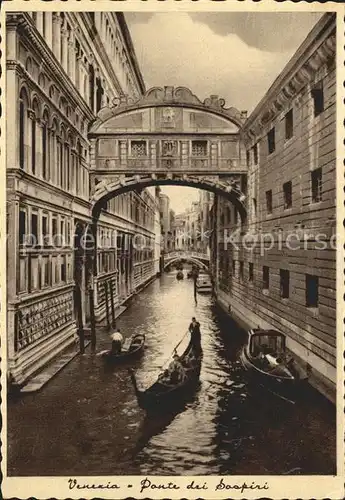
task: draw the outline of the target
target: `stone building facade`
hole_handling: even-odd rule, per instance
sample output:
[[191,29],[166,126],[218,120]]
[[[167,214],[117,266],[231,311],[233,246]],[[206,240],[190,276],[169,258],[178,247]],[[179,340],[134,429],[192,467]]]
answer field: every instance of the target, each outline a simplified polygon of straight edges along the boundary
[[[87,226],[91,221],[89,174],[89,151],[88,130],[99,110],[124,93],[138,99],[145,91],[144,82],[137,63],[132,42],[122,13],[30,12],[7,13],[6,23],[7,33],[7,208],[8,244],[7,282],[8,322],[7,326],[9,379],[20,386],[73,342],[77,329],[77,310],[81,312],[80,320],[85,325],[89,321],[88,282],[81,242]],[[120,304],[156,274],[159,261],[156,232],[159,208],[154,190],[132,192],[109,201],[103,210],[98,223],[98,242],[99,246],[95,306],[96,316],[99,320],[104,314],[104,281],[112,283],[116,304]],[[141,236],[147,244],[136,247],[134,239]]]
[[[331,399],[335,399],[336,369],[336,262],[335,241],[331,238],[336,232],[336,34],[335,14],[325,14],[311,32],[244,124],[241,136],[247,151],[248,177],[247,201],[248,215],[244,225],[233,206],[219,197],[215,202],[214,213],[217,224],[217,238],[212,240],[215,253],[212,270],[218,277],[217,295],[219,303],[235,317],[243,321],[246,326],[278,329],[287,335],[287,345],[308,367],[311,382]],[[231,245],[230,236],[236,242]]]

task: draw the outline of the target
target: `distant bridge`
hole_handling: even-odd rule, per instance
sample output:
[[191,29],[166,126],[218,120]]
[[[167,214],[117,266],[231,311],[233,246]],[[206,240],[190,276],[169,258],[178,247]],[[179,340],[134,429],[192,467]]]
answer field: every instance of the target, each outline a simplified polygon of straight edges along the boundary
[[181,260],[185,260],[195,264],[199,267],[203,269],[208,269],[210,259],[208,254],[200,252],[180,250],[178,251],[172,251],[164,254],[164,270],[170,265],[177,261]]

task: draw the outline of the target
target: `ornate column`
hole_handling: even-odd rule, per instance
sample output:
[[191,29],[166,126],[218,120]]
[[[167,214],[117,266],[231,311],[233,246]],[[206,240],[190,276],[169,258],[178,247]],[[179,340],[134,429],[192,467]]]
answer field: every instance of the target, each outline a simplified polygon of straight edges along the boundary
[[210,165],[212,170],[217,169],[218,167],[218,144],[217,142],[213,142],[211,143],[210,152]]
[[36,176],[41,178],[43,177],[42,172],[42,151],[43,147],[42,147],[43,125],[44,125],[42,121],[36,118]]
[[41,11],[40,13],[39,11],[35,14],[37,15],[37,19],[36,24],[37,22],[37,28],[39,32],[43,35],[43,17],[44,13]]
[[[33,110],[32,109],[28,109],[27,111],[28,115],[27,126],[27,133],[26,137],[27,143],[26,141],[27,146],[26,151],[27,156],[25,160],[25,164],[27,167],[27,171],[32,174],[32,138],[33,120],[35,120],[35,114]],[[37,137],[36,139],[36,146],[37,144]]]
[[52,50],[53,38],[53,32],[52,17],[52,13],[50,12],[45,12],[45,17],[46,31],[45,38],[48,45]]
[[186,169],[188,169],[190,161],[189,156],[189,142],[187,141],[181,141],[181,166],[183,170]]
[[74,84],[76,79],[75,72],[75,58],[76,60],[75,54],[75,50],[74,46],[75,46],[74,36],[72,32],[71,31],[68,41],[68,73]]
[[7,294],[8,307],[7,328],[7,339],[8,357],[9,361],[12,359],[15,353],[15,339],[17,327],[16,322],[17,307],[16,305],[17,295],[19,287],[19,202],[19,196],[9,194],[7,202],[7,225],[10,230],[7,230]]
[[61,52],[60,48],[61,44],[61,18],[58,12],[53,12],[52,21],[52,44],[53,52],[58,61],[60,61],[60,56]]
[[61,30],[61,34],[62,52],[62,59],[61,63],[67,74],[68,72],[68,32],[65,26],[63,26]]
[[121,168],[126,168],[127,166],[127,141],[125,140],[120,140],[120,164]]

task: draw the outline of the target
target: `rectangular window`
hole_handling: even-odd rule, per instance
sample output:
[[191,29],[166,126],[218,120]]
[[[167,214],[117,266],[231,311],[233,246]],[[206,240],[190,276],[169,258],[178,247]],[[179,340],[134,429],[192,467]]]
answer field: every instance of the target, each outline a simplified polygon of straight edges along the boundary
[[293,110],[291,109],[285,116],[285,139],[288,140],[293,137]]
[[241,281],[243,280],[244,276],[244,263],[243,261],[239,261],[239,277]]
[[70,222],[67,222],[66,229],[66,243],[69,247],[71,243],[71,229]]
[[269,288],[269,267],[265,266],[263,266],[263,290],[268,290]]
[[42,218],[42,242],[43,246],[45,246],[49,245],[48,232],[48,217],[47,215],[43,215]]
[[275,150],[275,129],[274,127],[268,132],[267,136],[268,146],[268,154],[270,154],[274,152]]
[[207,141],[194,140],[193,142],[192,140],[192,156],[197,157],[203,157],[207,156]]
[[318,307],[319,299],[319,280],[318,276],[311,275],[307,274],[306,277],[306,305],[307,307],[316,308]]
[[147,155],[147,146],[146,141],[131,141],[131,156],[137,158],[146,157]]
[[266,210],[268,214],[271,214],[272,212],[272,190],[268,190],[267,192],[266,190]]
[[322,199],[322,168],[318,168],[318,169],[312,171],[311,174],[311,181],[312,197],[312,201],[313,203],[320,202]]
[[253,263],[249,262],[249,278],[248,278],[250,282],[253,282],[253,270],[254,268]]
[[62,220],[60,222],[60,241],[61,246],[64,246],[65,244],[65,222],[66,221]]
[[38,215],[34,213],[32,213],[31,218],[31,242],[33,246],[38,245]]
[[256,143],[253,147],[253,154],[254,164],[257,165],[258,163],[258,143]]
[[27,262],[28,262],[26,257],[22,257],[20,258],[19,269],[19,292],[23,292],[27,291],[28,283],[28,277]]
[[20,210],[19,215],[19,244],[23,245],[24,243],[25,245],[26,227],[26,211],[22,210]]
[[64,282],[66,281],[66,271],[65,256],[61,256],[60,259],[61,264],[60,265],[61,272],[60,277],[61,275],[61,281]]
[[39,288],[39,275],[40,271],[39,266],[39,261],[37,257],[31,257],[31,261],[30,262],[31,266],[30,281],[30,289],[33,290],[38,290]]
[[49,286],[50,284],[50,266],[49,257],[44,257],[43,260],[43,271],[44,275],[43,284],[45,286]]
[[280,294],[281,298],[289,298],[290,280],[289,271],[281,268],[280,273]]
[[292,182],[290,181],[283,184],[284,204],[284,209],[288,209],[292,207]]
[[314,117],[316,117],[321,114],[324,110],[324,99],[323,82],[319,81],[314,87],[311,91],[311,95],[313,100],[314,112]]

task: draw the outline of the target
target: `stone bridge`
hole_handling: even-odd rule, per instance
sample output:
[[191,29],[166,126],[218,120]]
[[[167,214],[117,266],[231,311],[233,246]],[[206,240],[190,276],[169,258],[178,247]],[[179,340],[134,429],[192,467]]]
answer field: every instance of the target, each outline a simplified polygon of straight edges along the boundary
[[164,270],[171,264],[180,260],[185,260],[192,263],[197,265],[200,268],[207,270],[209,266],[210,259],[209,255],[201,252],[180,250],[176,250],[178,251],[173,251],[169,252],[164,255]]

